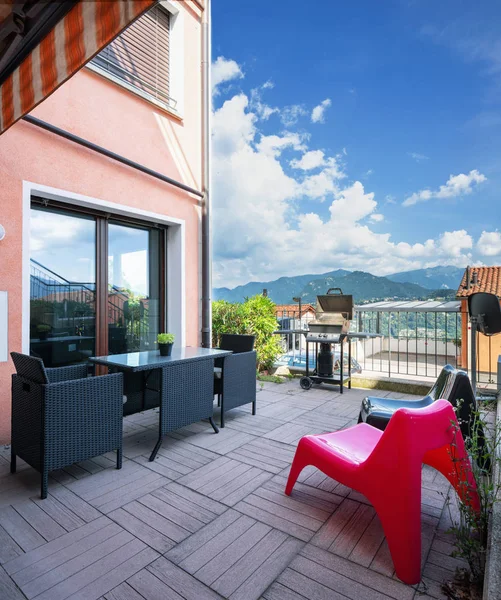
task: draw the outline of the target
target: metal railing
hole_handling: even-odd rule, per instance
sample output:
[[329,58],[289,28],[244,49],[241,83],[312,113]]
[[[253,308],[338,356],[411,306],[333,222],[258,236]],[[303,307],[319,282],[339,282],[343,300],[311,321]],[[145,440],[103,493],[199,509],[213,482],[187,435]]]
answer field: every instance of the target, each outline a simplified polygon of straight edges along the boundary
[[352,353],[364,371],[375,371],[390,377],[396,374],[400,375],[436,378],[444,364],[450,364],[456,367],[461,367],[461,313],[457,311],[452,312],[370,311],[358,310],[352,325],[353,331],[379,334],[381,337],[353,342]]
[[[30,259],[30,338],[37,338],[40,331],[40,325],[50,328],[51,335],[95,335],[95,304],[96,300],[95,283],[71,282],[34,259]],[[147,348],[152,345],[150,338],[150,317],[148,300],[132,298],[124,291],[111,285],[108,294],[108,319],[110,352],[129,352]]]
[[[366,339],[353,339],[352,344],[352,356],[364,372],[372,372],[384,376],[400,375],[436,378],[444,364],[467,368],[461,364],[461,312],[390,312],[357,310],[351,325],[351,331],[378,334],[378,337]],[[301,322],[291,314],[277,314],[279,328],[285,331],[280,335],[283,352],[277,364],[300,368],[305,368],[306,346],[304,336],[298,330],[307,328],[307,323]]]

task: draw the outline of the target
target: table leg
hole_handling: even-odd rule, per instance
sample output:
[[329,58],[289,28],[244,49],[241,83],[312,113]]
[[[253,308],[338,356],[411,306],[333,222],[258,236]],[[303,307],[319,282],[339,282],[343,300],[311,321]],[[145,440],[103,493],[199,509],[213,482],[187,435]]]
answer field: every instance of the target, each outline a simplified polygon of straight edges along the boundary
[[214,431],[216,434],[219,433],[219,429],[216,425],[213,419],[213,417],[209,417],[209,421],[214,430]]
[[162,444],[163,439],[163,435],[162,426],[163,421],[162,417],[164,408],[163,407],[163,374],[160,379],[160,388],[159,392],[160,396],[159,417],[159,426],[158,439],[156,444],[150,456],[149,461],[152,462],[154,461],[159,450]]
[[159,450],[162,444],[163,438],[161,434],[162,433],[160,433],[156,444],[150,456],[149,461],[152,462],[154,461]]

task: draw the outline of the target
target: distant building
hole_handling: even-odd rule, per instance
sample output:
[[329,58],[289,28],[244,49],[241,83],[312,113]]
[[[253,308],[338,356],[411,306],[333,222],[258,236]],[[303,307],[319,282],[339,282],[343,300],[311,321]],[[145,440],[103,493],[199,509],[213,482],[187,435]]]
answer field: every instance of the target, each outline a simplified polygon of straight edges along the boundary
[[[456,295],[461,302],[462,326],[462,336],[461,361],[464,369],[468,365],[470,330],[468,311],[468,296],[478,292],[485,292],[494,294],[501,299],[501,266],[493,266],[491,267],[467,267],[464,273]],[[501,353],[501,335],[489,337],[479,333],[477,346],[478,362],[478,372],[496,374],[498,357]]]
[[[299,304],[284,304],[282,305],[276,305],[275,312],[278,319],[289,318],[299,319]],[[315,307],[311,304],[303,304],[301,307],[301,321],[307,322],[313,319],[315,315]]]

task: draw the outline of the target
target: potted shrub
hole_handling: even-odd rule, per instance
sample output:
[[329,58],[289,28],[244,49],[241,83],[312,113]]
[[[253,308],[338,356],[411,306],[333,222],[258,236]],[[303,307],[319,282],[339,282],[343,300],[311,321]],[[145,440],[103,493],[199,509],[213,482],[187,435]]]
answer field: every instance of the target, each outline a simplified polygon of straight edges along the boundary
[[157,335],[157,340],[161,356],[170,356],[175,337],[173,333],[161,333]]
[[38,335],[40,340],[44,340],[47,339],[49,333],[51,329],[52,328],[48,325],[43,323],[37,325],[37,329]]

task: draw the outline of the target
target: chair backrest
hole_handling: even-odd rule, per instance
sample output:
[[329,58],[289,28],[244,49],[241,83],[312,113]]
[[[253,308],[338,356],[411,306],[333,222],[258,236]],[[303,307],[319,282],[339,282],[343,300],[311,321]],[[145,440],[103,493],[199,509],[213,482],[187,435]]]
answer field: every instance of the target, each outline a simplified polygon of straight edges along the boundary
[[46,370],[42,359],[36,357],[30,356],[15,352],[11,352],[11,357],[15,366],[17,374],[18,375],[35,383],[42,384],[48,384],[49,382]]
[[446,365],[442,370],[436,382],[428,394],[434,401],[440,398],[448,400],[454,408],[461,404],[458,414],[460,423],[465,422],[469,423],[473,412],[477,411],[477,403],[468,374],[464,371],[456,369],[450,365]]
[[404,465],[409,469],[413,466],[420,469],[423,457],[427,452],[448,446],[454,441],[458,449],[464,449],[464,442],[452,405],[446,400],[440,399],[425,407],[417,409],[401,408],[394,413],[382,436],[368,461],[386,465],[390,461]]
[[470,317],[474,317],[478,319],[477,330],[485,335],[489,336],[501,333],[501,306],[498,297],[494,294],[483,292],[478,292],[468,296],[468,305]]
[[364,464],[365,468],[381,474],[380,485],[387,485],[389,480],[394,485],[403,485],[415,497],[420,498],[421,486],[421,471],[423,461],[439,470],[452,484],[462,501],[470,505],[478,512],[480,507],[476,484],[462,434],[459,428],[453,407],[448,401],[440,399],[425,407],[418,409],[400,408],[394,414],[373,451]]
[[220,349],[233,351],[235,353],[249,352],[254,349],[255,337],[254,335],[226,334],[222,334],[221,338]]

